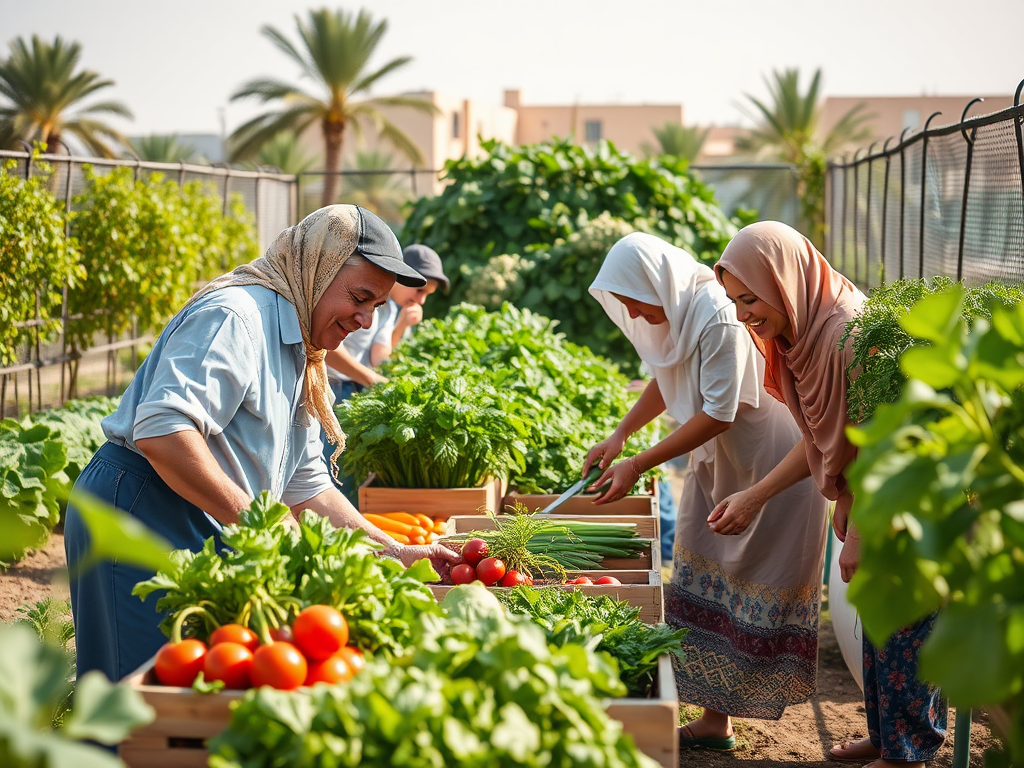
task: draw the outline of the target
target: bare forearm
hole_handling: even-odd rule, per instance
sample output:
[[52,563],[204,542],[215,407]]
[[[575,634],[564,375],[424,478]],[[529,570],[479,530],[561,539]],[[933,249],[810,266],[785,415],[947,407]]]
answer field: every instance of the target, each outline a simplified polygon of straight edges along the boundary
[[198,507],[225,525],[237,523],[239,511],[249,506],[252,500],[250,496],[224,472],[211,453],[207,444],[199,432],[189,430],[153,438],[144,438],[136,441],[136,445],[164,482],[177,494]]
[[804,441],[807,437],[797,443],[781,462],[759,482],[750,489],[756,493],[762,505],[782,491],[811,476]]
[[374,540],[385,545],[385,554],[396,557],[400,545],[383,531],[368,521],[363,515],[358,512],[341,492],[336,489],[330,489],[292,508],[293,514],[297,515],[305,509],[309,509],[328,519],[335,528],[362,528]]
[[372,366],[376,368],[383,364],[389,357],[392,351],[392,346],[381,343],[375,343],[371,345],[370,354],[370,361]]
[[325,360],[327,365],[333,369],[343,374],[352,380],[365,386],[371,386],[381,379],[380,375],[368,367],[361,364],[340,347],[338,350],[331,350],[327,352]]
[[730,428],[731,423],[716,419],[701,411],[657,444],[637,455],[637,462],[639,470],[646,471],[680,455],[690,452]]
[[624,440],[642,428],[665,411],[665,403],[656,380],[652,380],[648,384],[636,402],[622,420],[616,430]]

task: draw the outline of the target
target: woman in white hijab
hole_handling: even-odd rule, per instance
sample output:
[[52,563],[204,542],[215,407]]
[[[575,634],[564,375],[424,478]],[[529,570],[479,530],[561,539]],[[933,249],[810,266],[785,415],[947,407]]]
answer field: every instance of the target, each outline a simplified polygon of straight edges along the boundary
[[[673,578],[666,590],[666,620],[687,630],[685,662],[677,663],[676,676],[680,699],[704,707],[703,716],[680,729],[680,747],[733,748],[732,716],[779,719],[787,705],[804,701],[815,691],[819,603],[826,528],[826,501],[809,481],[803,481],[771,500],[743,536],[720,536],[710,530],[707,520],[718,501],[761,480],[802,439],[787,409],[762,390],[763,362],[711,269],[696,262],[690,254],[651,235],[634,233],[615,243],[589,290],[636,349],[654,378],[614,433],[589,451],[585,472],[596,462],[606,470],[593,487],[613,481],[597,503],[612,501],[628,492],[642,472],[688,452],[691,468],[684,484],[675,536]],[[613,465],[628,436],[666,410],[681,426],[657,445],[629,459]]]

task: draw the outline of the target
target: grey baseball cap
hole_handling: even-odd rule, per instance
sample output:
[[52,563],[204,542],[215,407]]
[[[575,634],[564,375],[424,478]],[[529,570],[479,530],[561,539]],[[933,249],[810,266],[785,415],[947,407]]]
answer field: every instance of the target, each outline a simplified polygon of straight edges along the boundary
[[413,244],[405,247],[403,254],[405,263],[425,278],[437,280],[447,291],[451,285],[443,270],[440,257],[431,247],[421,244]]
[[395,235],[388,225],[375,214],[359,206],[354,206],[359,216],[359,230],[356,251],[377,266],[395,275],[398,283],[405,286],[418,288],[426,285],[427,279],[415,269],[406,263],[401,247]]

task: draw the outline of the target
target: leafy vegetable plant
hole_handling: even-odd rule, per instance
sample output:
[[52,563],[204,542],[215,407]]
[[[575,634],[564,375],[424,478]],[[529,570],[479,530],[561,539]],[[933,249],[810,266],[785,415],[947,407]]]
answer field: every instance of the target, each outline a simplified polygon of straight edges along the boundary
[[447,617],[429,617],[427,630],[417,647],[390,664],[375,659],[345,687],[319,686],[299,692],[251,691],[234,707],[229,727],[210,743],[212,768],[235,768],[279,765],[394,766],[545,766],[551,768],[589,766],[653,768],[655,764],[638,751],[619,723],[606,716],[600,697],[625,693],[612,661],[582,645],[549,646],[541,630],[524,617],[509,617],[482,587],[458,587],[449,594]]
[[871,421],[848,432],[860,451],[849,477],[856,496],[854,518],[862,537],[860,564],[848,595],[860,611],[867,632],[878,643],[897,629],[939,609],[936,626],[921,650],[921,675],[939,685],[956,707],[984,707],[1007,750],[995,764],[1024,765],[1024,440],[1024,303],[1011,307],[994,300],[968,333],[965,290],[955,287],[924,297],[898,319],[902,332],[928,345],[916,344],[904,352],[899,365],[909,380],[896,404],[880,405]]
[[301,516],[299,532],[280,523],[290,510],[263,492],[243,514],[239,524],[225,527],[220,538],[226,549],[210,538],[200,553],[180,549],[172,553],[172,566],[136,586],[134,593],[143,599],[156,590],[167,590],[157,603],[157,609],[168,613],[161,626],[168,637],[187,636],[207,640],[211,632],[223,624],[238,624],[251,628],[267,643],[272,631],[290,623],[300,610],[314,604],[333,606],[347,618],[352,644],[364,650],[396,655],[420,636],[422,617],[440,612],[425,582],[439,578],[426,559],[407,569],[395,560],[376,556],[382,546],[370,540],[362,530],[335,529],[328,520],[308,511]]
[[455,372],[422,370],[421,375],[396,378],[362,392],[338,405],[336,409],[341,426],[350,439],[342,458],[347,472],[364,476],[374,472],[380,484],[385,487],[440,488],[476,487],[488,478],[507,477],[514,468],[525,470],[524,455],[527,428],[516,407],[486,376],[466,370]]

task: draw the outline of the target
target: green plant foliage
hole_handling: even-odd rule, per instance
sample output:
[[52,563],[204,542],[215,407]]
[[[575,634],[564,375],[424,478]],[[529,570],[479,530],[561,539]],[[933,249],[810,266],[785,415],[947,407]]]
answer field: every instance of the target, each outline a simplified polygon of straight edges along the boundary
[[4,419],[0,424],[0,566],[22,558],[27,550],[44,546],[60,516],[59,496],[69,488],[69,482],[64,470],[67,463],[66,450],[57,433],[44,423],[26,427],[13,419]]
[[[938,276],[928,280],[905,278],[880,286],[873,291],[858,316],[848,323],[841,344],[852,336],[854,357],[847,373],[851,380],[847,393],[849,418],[856,423],[870,418],[881,403],[894,403],[899,397],[906,378],[900,367],[901,356],[912,346],[927,344],[926,340],[914,337],[902,327],[900,320],[924,297],[949,290],[955,283],[949,278]],[[1008,306],[1024,301],[1024,290],[1016,286],[989,283],[975,288],[965,288],[961,316],[969,329],[975,318],[989,316],[989,304],[995,299]]]
[[370,540],[362,529],[335,528],[330,521],[308,510],[302,514],[298,531],[280,523],[290,510],[264,492],[242,514],[239,524],[225,527],[220,538],[229,549],[220,551],[212,538],[207,540],[202,551],[177,550],[171,554],[172,563],[148,581],[140,582],[132,592],[143,599],[155,591],[166,591],[157,604],[157,610],[169,612],[160,627],[169,637],[194,636],[206,640],[213,629],[225,623],[238,623],[252,628],[268,643],[270,630],[291,622],[300,610],[311,604],[331,604],[345,615],[351,632],[351,643],[369,652],[397,655],[421,636],[421,618],[441,611],[425,583],[439,578],[426,558],[407,569],[394,559],[376,556],[382,546]]
[[849,477],[857,499],[853,517],[862,538],[860,564],[848,591],[870,636],[878,643],[897,629],[939,609],[935,629],[921,650],[921,674],[941,687],[956,707],[984,708],[1006,748],[1007,765],[1024,765],[1024,441],[1024,304],[1008,306],[994,299],[988,306],[989,321],[978,317],[968,333],[965,290],[957,287],[925,296],[898,319],[902,331],[929,344],[913,346],[902,355],[901,368],[909,380],[897,403],[880,405],[871,421],[848,432],[860,451]]
[[75,198],[74,232],[80,242],[87,277],[82,286],[68,294],[70,312],[83,318],[69,324],[68,337],[78,350],[90,346],[97,331],[113,337],[129,329],[135,320],[140,331],[158,330],[175,314],[193,293],[198,284],[258,254],[250,217],[246,215],[237,198],[232,202],[232,215],[222,216],[222,201],[211,186],[196,181],[180,186],[156,173],[147,180],[134,180],[132,168],[120,167],[102,175],[86,167],[86,189]]
[[[555,330],[559,322],[505,303],[498,312],[490,313],[477,306],[462,304],[452,309],[445,318],[422,321],[413,338],[399,346],[384,369],[391,378],[416,381],[433,369],[487,376],[509,405],[530,427],[525,437],[525,466],[511,469],[510,482],[523,493],[560,492],[578,480],[589,447],[610,435],[635,401],[635,396],[627,391],[628,380],[614,364],[569,341]],[[631,437],[622,455],[631,456],[644,450],[656,442],[656,427],[649,425]],[[362,444],[362,437],[357,433],[350,441]]]
[[31,330],[17,325],[36,319],[38,302],[38,317],[43,323],[39,328],[40,340],[45,343],[55,338],[60,326],[63,289],[65,285],[74,285],[84,277],[76,240],[65,236],[65,209],[47,189],[45,176],[34,176],[28,180],[12,175],[15,161],[7,161],[0,172],[0,367],[18,363],[18,346],[35,337]]
[[[529,255],[536,251],[548,252],[603,214],[654,234],[693,253],[703,263],[716,261],[737,227],[716,204],[712,190],[688,172],[686,161],[668,157],[637,160],[604,141],[594,150],[564,141],[513,148],[495,140],[482,143],[487,156],[449,161],[444,168],[448,183],[440,195],[419,199],[412,206],[400,240],[428,244],[441,255],[452,284],[448,296],[435,296],[428,307],[437,316],[465,299],[474,270],[501,254]],[[583,296],[604,255],[580,250],[575,259],[552,256],[531,270],[526,288],[536,287],[545,292],[543,306],[532,307],[558,320],[573,319],[577,305],[592,305],[590,316],[596,320],[604,313],[596,302],[576,302],[572,297]],[[596,345],[594,350],[605,355],[609,351]],[[594,263],[578,264],[580,258]]]
[[528,430],[516,406],[483,371],[459,370],[454,372],[419,369],[416,376],[402,376],[363,391],[335,407],[343,431],[348,435],[348,444],[342,458],[347,473],[364,477],[374,472],[383,487],[432,488],[477,487],[488,478],[506,478],[513,470],[525,471],[524,454]]
[[526,617],[506,616],[500,607],[468,600],[453,604],[446,617],[430,617],[426,634],[414,650],[391,664],[373,661],[345,687],[319,685],[304,691],[288,693],[263,689],[248,692],[233,710],[229,727],[210,743],[212,768],[253,768],[278,765],[389,766],[510,766],[557,768],[655,766],[623,733],[621,724],[609,718],[599,697],[625,693],[613,661],[583,645],[548,646],[543,632]]
[[62,650],[38,639],[29,627],[0,625],[0,764],[8,768],[52,768],[58,766],[75,766],[79,768],[115,768],[121,764],[115,755],[101,748],[83,742],[91,741],[106,745],[116,745],[137,728],[153,721],[155,713],[137,692],[127,686],[111,684],[100,671],[92,671],[79,678],[75,686],[73,710],[63,718],[62,727],[56,731],[51,725],[65,706],[72,689],[70,659]]
[[119,398],[101,397],[91,397],[71,401],[59,408],[32,414],[27,420],[33,424],[41,423],[50,426],[54,437],[60,440],[64,446],[67,460],[64,470],[72,485],[98,449],[104,444],[106,438],[100,425],[102,419],[117,409]]
[[684,660],[682,640],[688,630],[674,630],[665,624],[649,625],[639,619],[640,608],[632,607],[627,601],[617,601],[607,596],[588,595],[579,590],[568,591],[519,586],[509,590],[498,590],[497,597],[511,612],[530,616],[533,622],[545,630],[549,644],[561,647],[569,643],[581,644],[609,654],[618,662],[621,678],[632,696],[647,696],[653,687],[658,658],[664,654],[673,654]]

